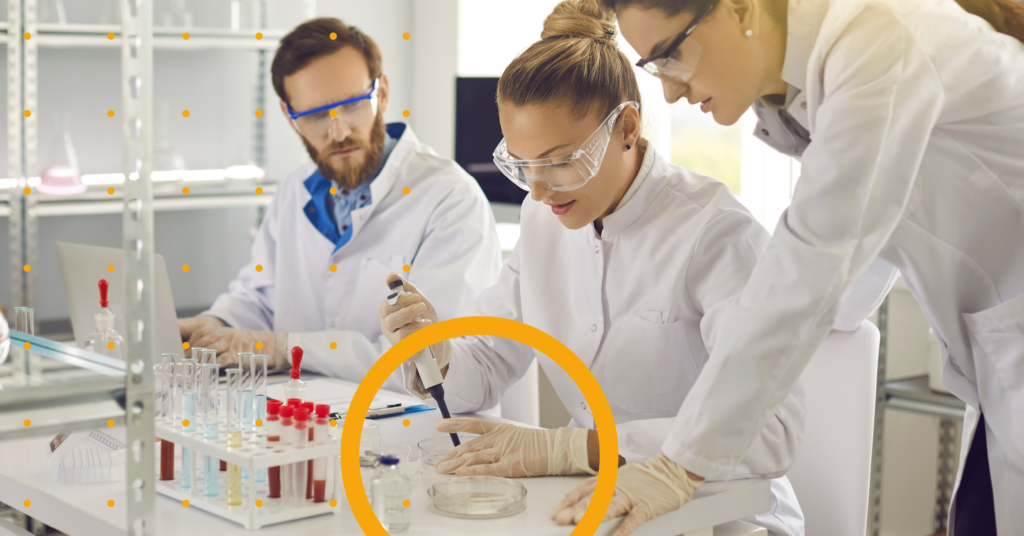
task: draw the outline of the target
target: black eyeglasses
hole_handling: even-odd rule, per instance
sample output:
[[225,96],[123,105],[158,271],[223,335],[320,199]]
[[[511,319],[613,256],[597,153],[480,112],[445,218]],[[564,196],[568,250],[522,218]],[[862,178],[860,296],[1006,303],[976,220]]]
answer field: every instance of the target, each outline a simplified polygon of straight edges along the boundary
[[660,71],[664,70],[665,66],[661,66],[651,63],[659,60],[665,60],[672,62],[669,56],[673,55],[687,37],[695,30],[696,26],[706,18],[714,9],[718,5],[718,0],[711,0],[706,5],[676,37],[665,47],[661,53],[656,54],[649,58],[638,61],[635,66],[643,68],[648,72],[656,76],[661,76]]

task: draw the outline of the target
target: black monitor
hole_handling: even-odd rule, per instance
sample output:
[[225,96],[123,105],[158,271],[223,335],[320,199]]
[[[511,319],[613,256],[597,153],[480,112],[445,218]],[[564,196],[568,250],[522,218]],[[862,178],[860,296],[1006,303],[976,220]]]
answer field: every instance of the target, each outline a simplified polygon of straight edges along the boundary
[[482,78],[468,78],[458,77],[456,92],[455,160],[477,180],[487,198],[493,202],[521,204],[528,193],[514,184],[499,171],[493,162],[492,154],[502,137],[495,97],[499,78],[486,77]]

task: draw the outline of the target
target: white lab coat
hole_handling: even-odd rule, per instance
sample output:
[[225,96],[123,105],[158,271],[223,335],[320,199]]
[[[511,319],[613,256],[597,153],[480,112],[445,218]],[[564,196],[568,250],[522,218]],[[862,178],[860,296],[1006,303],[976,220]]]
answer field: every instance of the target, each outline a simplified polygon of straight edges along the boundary
[[[372,204],[352,212],[353,236],[339,249],[310,222],[317,214],[308,214],[311,195],[304,182],[316,170],[313,163],[306,164],[282,181],[253,243],[251,260],[207,312],[239,328],[289,333],[288,347],[301,346],[304,351],[302,368],[359,383],[372,365],[390,347],[380,330],[378,310],[389,292],[385,278],[390,271],[402,273],[403,265],[410,265],[409,279],[430,297],[441,320],[467,315],[477,294],[496,280],[501,266],[501,252],[491,208],[475,180],[450,159],[440,157],[416,138],[411,129],[396,123],[388,126],[389,134],[399,139],[380,173],[371,184]],[[400,371],[391,376],[383,388],[403,390]],[[329,223],[333,225],[333,215],[326,214]]]
[[[677,411],[707,357],[711,341],[727,302],[740,292],[770,236],[721,183],[665,162],[649,147],[639,175],[640,186],[626,203],[603,220],[604,228],[599,237],[592,224],[575,231],[566,229],[544,204],[527,199],[522,206],[520,239],[495,285],[482,293],[475,306],[475,314],[513,319],[543,330],[571,349],[596,377],[610,404],[617,427],[620,454],[633,463],[657,455]],[[803,519],[789,481],[783,475],[793,461],[801,440],[805,415],[802,392],[796,388],[766,423],[735,477],[773,477],[771,509],[752,521],[778,534],[803,535]],[[446,401],[452,412],[471,412],[495,406],[505,391],[523,376],[537,354],[529,347],[502,338],[466,338],[453,341],[453,358],[445,379]],[[572,418],[571,426],[594,427],[593,417],[576,383],[548,357],[536,356]]]
[[[684,403],[663,450],[672,459],[698,474],[722,479],[733,472],[787,394],[833,322],[838,303],[868,266],[880,259],[899,269],[938,337],[944,359],[943,385],[970,405],[965,417],[961,468],[978,420],[978,408],[984,412],[999,534],[1016,534],[1024,527],[1024,387],[1024,45],[965,12],[952,0],[791,0],[783,79],[803,92],[789,104],[788,112],[810,131],[811,141],[802,155],[802,175],[790,205],[737,304],[724,313],[712,355]],[[760,133],[786,147],[789,135],[764,124]]]

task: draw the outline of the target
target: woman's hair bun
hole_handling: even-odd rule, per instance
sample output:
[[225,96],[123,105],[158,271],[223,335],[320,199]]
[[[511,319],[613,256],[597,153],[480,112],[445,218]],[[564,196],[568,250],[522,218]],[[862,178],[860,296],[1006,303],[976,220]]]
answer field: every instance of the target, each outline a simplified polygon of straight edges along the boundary
[[541,35],[542,39],[569,37],[571,38],[614,39],[616,34],[615,17],[613,12],[604,8],[598,0],[564,0],[557,5],[552,12],[545,20]]

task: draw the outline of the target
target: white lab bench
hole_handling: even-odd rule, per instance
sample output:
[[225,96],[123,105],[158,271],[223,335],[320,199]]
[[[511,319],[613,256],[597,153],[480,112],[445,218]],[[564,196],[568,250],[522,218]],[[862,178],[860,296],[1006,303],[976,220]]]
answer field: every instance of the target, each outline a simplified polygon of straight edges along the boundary
[[[35,437],[0,443],[0,501],[20,510],[48,525],[72,536],[107,536],[126,533],[125,482],[74,484],[58,484],[44,453],[48,438]],[[443,516],[428,510],[426,490],[435,480],[452,477],[438,474],[432,466],[423,463],[423,475],[420,483],[414,483],[411,501],[412,523],[406,534],[413,536],[470,535],[507,536],[527,534],[539,536],[567,536],[574,527],[556,525],[550,518],[551,510],[582,477],[553,477],[520,479],[528,490],[526,511],[513,516],[489,520],[467,520]],[[765,480],[743,480],[708,484],[697,490],[694,501],[675,512],[658,518],[642,526],[635,534],[639,536],[742,536],[766,534],[765,530],[736,520],[766,510],[769,505],[769,482]],[[159,494],[156,498],[156,519],[159,535],[230,536],[248,534],[243,527]],[[438,410],[380,419],[383,450],[396,452],[404,440],[413,446],[422,438],[437,434],[433,424],[441,417]],[[304,534],[362,534],[346,501],[340,500],[337,507],[343,510],[337,515],[325,515],[263,528],[257,534],[269,536]],[[616,520],[602,524],[596,535],[609,536],[620,523]],[[13,534],[0,525],[0,535]],[[106,505],[109,499],[115,500],[113,508]],[[410,427],[403,427],[404,418],[410,421]],[[24,500],[31,500],[31,506],[25,507]]]

